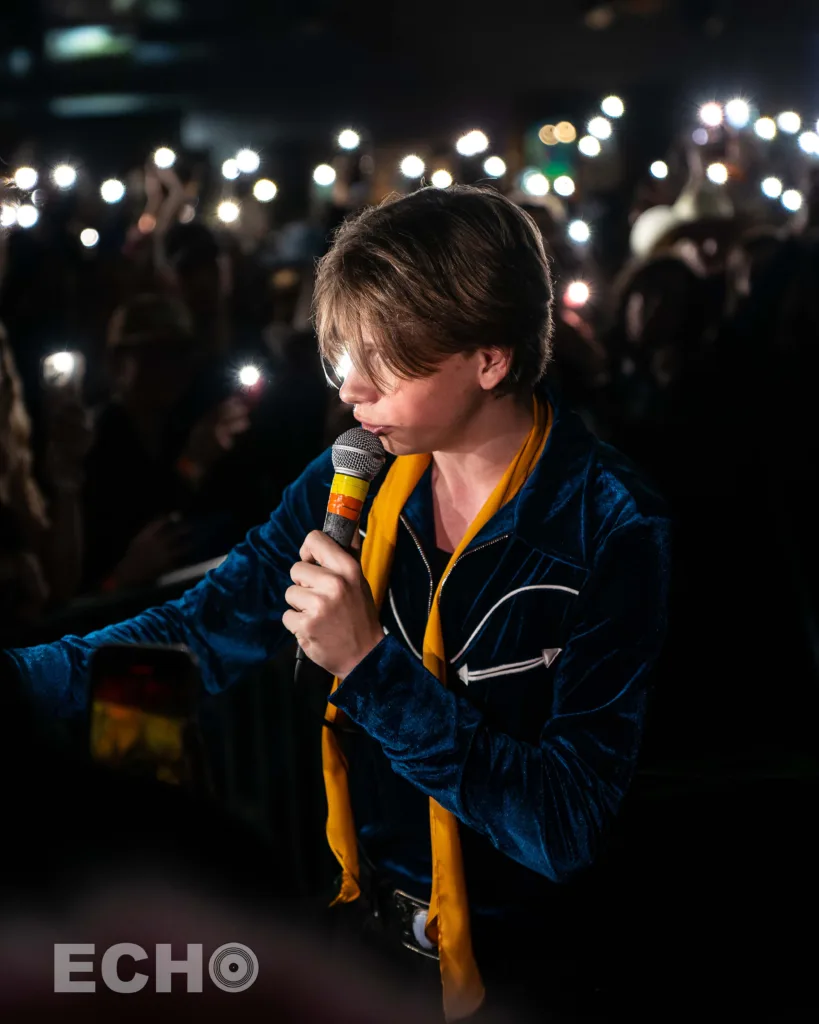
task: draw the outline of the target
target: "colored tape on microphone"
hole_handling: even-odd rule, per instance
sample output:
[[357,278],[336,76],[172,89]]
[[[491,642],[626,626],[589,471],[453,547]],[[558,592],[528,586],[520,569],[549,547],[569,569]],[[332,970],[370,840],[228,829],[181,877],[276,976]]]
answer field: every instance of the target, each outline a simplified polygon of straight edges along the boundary
[[328,502],[327,511],[351,520],[357,520],[360,516],[364,501],[369,489],[369,482],[346,474],[336,473],[333,479],[330,496]]

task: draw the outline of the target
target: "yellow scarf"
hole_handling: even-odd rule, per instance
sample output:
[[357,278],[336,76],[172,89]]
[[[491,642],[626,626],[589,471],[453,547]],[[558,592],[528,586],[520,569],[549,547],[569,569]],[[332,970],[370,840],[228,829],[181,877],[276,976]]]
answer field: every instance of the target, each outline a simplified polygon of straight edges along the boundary
[[[432,863],[432,890],[426,931],[429,938],[437,942],[443,988],[444,1010],[448,1021],[467,1017],[477,1010],[484,999],[484,988],[472,949],[468,902],[457,819],[434,800],[430,798],[430,816]],[[397,457],[371,506],[361,560],[362,569],[372,591],[376,607],[380,609],[387,589],[401,511],[430,462],[432,456],[422,454]],[[322,742],[323,768],[328,804],[327,836],[330,847],[343,869],[340,891],[334,902],[351,902],[360,896],[358,848],[348,788],[347,766],[333,730],[324,728]],[[552,424],[552,409],[535,401],[535,419],[530,433],[452,555],[442,580],[481,528],[520,490],[543,452]],[[440,582],[433,600],[423,642],[423,665],[446,686],[446,663],[438,601]],[[328,719],[335,720],[337,708],[328,705]],[[336,677],[333,690],[340,684]]]

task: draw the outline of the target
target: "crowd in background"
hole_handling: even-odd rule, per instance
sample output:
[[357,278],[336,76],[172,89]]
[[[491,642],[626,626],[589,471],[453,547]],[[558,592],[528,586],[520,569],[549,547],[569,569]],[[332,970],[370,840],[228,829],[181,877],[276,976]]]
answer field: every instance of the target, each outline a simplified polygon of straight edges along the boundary
[[[352,420],[326,379],[309,321],[313,268],[340,220],[368,198],[359,188],[349,188],[346,203],[328,202],[276,228],[229,231],[194,215],[189,189],[174,172],[148,165],[138,175],[140,202],[116,214],[93,251],[78,243],[79,201],[57,196],[44,207],[34,230],[0,230],[0,514],[2,638],[6,645],[25,641],[29,627],[78,597],[148,587],[175,569],[221,556],[274,508],[283,489]],[[676,525],[675,603],[661,691],[674,695],[675,732],[683,736],[686,712],[704,737],[703,707],[719,728],[785,730],[776,740],[790,744],[794,715],[778,715],[783,702],[806,701],[814,677],[815,551],[808,500],[816,468],[812,389],[819,325],[819,248],[812,229],[819,213],[819,191],[808,188],[804,210],[785,224],[769,223],[757,208],[730,202],[703,174],[702,161],[692,149],[674,220],[648,238],[638,223],[653,200],[646,182],[634,193],[625,231],[632,230],[632,250],[612,266],[612,254],[570,243],[561,199],[514,193],[536,219],[553,262],[557,317],[551,378],[601,438],[621,448],[645,469],[670,501]],[[43,358],[61,349],[77,353],[73,374],[44,377]],[[588,300],[572,302],[567,284],[582,279],[592,283]],[[240,373],[248,365],[259,371],[258,381]]]

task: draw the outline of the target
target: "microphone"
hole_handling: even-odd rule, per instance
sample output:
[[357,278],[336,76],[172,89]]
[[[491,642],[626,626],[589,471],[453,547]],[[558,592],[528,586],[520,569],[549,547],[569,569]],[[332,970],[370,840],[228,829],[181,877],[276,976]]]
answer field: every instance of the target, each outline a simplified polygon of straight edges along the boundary
[[[350,551],[360,520],[361,512],[371,483],[383,467],[386,458],[383,446],[377,436],[361,428],[353,428],[341,434],[332,446],[332,459],[335,472],[331,486],[323,532],[334,540],[346,551]],[[296,656],[298,662],[306,657],[299,645]]]

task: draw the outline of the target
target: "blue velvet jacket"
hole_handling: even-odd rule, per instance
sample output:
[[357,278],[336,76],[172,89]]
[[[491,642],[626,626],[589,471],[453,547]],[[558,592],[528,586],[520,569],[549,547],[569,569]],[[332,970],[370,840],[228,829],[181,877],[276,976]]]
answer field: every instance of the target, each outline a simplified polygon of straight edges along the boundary
[[[517,497],[486,524],[453,568],[439,597],[444,638],[450,664],[448,689],[423,667],[419,657],[432,588],[429,553],[435,546],[429,470],[422,478],[403,512],[387,600],[381,613],[386,636],[347,677],[331,699],[360,729],[350,748],[351,793],[358,831],[369,857],[401,886],[425,898],[430,882],[429,795],[459,818],[470,902],[477,916],[533,907],[554,883],[567,880],[592,862],[632,777],[643,728],[649,670],[660,649],[665,630],[668,574],[668,523],[663,504],[621,455],[599,441],[552,395],[555,423],[542,457]],[[251,531],[221,566],[177,600],[83,638],[69,637],[50,645],[8,652],[34,692],[58,714],[71,715],[85,707],[89,656],[98,645],[115,642],[184,643],[197,655],[207,690],[215,693],[241,679],[245,671],[271,658],[290,637],[280,624],[290,572],[306,533],[322,526],[333,469],[328,449],[288,489],[267,523]],[[363,510],[362,533],[376,485]]]

